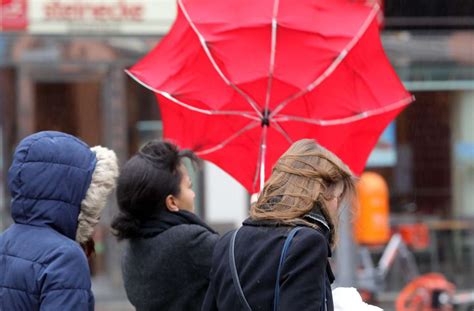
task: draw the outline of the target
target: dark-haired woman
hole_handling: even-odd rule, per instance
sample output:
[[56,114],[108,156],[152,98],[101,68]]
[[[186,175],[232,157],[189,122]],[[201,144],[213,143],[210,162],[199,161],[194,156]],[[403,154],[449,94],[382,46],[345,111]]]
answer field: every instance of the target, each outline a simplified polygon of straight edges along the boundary
[[122,260],[122,269],[125,287],[128,298],[138,311],[145,310],[200,310],[209,281],[209,273],[213,248],[219,236],[194,214],[194,194],[190,177],[181,159],[188,158],[196,164],[197,159],[191,151],[179,150],[173,143],[153,141],[147,144],[123,166],[118,182],[117,193],[119,213],[113,221],[112,227],[118,239],[127,241]]

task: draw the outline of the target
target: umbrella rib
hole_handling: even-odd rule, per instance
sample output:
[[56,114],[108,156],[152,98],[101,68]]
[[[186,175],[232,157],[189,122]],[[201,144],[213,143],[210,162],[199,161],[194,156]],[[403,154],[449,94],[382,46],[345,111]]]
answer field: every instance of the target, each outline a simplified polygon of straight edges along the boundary
[[320,120],[312,119],[296,116],[280,115],[273,118],[274,122],[289,122],[293,121],[306,123],[324,126],[329,126],[345,124],[357,121],[373,116],[388,112],[404,106],[409,104],[414,100],[414,96],[410,96],[390,105],[369,111],[364,112],[356,115],[344,118],[337,119],[331,120]]
[[260,125],[260,123],[256,122],[252,122],[241,129],[232,135],[222,142],[212,147],[205,149],[201,151],[195,151],[195,153],[199,156],[208,154],[214,152],[223,148],[233,140],[235,139],[246,132]]
[[272,120],[272,123],[275,127],[278,132],[291,144],[294,142],[289,135],[280,125],[279,123],[274,120]]
[[277,17],[279,5],[279,0],[274,0],[274,4],[272,22],[271,27],[272,25],[271,42],[271,49],[269,65],[269,75],[268,73],[269,78],[267,88],[265,103],[265,111],[268,110],[269,105],[273,79],[275,63],[276,49],[276,37],[278,24],[277,21]]
[[272,111],[271,116],[275,116],[280,111],[290,102],[302,96],[311,91],[316,87],[322,83],[328,76],[330,76],[344,59],[366,31],[377,14],[380,8],[376,2],[372,9],[367,18],[362,25],[354,37],[340,53],[338,56],[331,64],[316,80],[311,83],[305,88],[294,94],[290,96],[284,100]]
[[265,161],[267,145],[267,134],[268,128],[269,127],[265,126],[262,128],[262,132],[258,157],[258,161],[257,165],[254,179],[253,184],[253,188],[255,191],[257,181],[259,176],[260,176],[260,187],[259,191],[260,193],[263,189],[265,176]]
[[163,96],[164,97],[177,104],[190,110],[200,113],[208,115],[221,115],[236,116],[240,116],[257,121],[262,121],[257,115],[253,115],[246,111],[226,111],[210,110],[198,108],[191,105],[185,103],[177,99],[167,92],[156,89],[146,84],[139,79],[132,73],[128,70],[125,70],[126,73],[136,81],[148,89]]
[[247,94],[239,88],[232,82],[226,77],[220,68],[217,64],[208,47],[205,39],[203,35],[199,31],[196,26],[192,21],[187,11],[182,2],[182,0],[178,0],[178,4],[182,11],[188,23],[193,30],[197,36],[202,47],[206,55],[210,61],[213,67],[221,78],[223,79],[226,84],[230,86],[240,94],[251,106],[260,117],[263,117],[261,110],[255,101]]

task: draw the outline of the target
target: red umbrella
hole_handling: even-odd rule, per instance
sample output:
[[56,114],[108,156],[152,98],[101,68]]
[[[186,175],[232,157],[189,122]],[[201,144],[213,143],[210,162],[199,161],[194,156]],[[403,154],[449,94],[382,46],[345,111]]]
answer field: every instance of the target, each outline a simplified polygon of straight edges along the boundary
[[164,127],[164,137],[172,140],[182,147],[192,149],[203,158],[214,163],[229,173],[250,192],[258,191],[259,182],[268,177],[275,162],[293,141],[303,138],[313,138],[340,157],[358,174],[362,171],[368,156],[384,128],[412,100],[412,96],[405,90],[388,61],[381,45],[376,17],[379,9],[377,5],[370,6],[347,0],[258,0],[178,0],[178,16],[168,35],[147,55],[128,71],[132,77],[156,93],[161,110]]

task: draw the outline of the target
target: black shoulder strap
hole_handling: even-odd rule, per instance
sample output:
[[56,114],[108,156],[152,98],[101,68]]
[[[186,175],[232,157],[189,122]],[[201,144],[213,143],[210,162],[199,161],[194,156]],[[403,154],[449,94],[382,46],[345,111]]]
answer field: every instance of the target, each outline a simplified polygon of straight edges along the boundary
[[[252,310],[243,292],[238,275],[235,262],[235,242],[236,236],[240,228],[237,228],[232,235],[230,244],[229,245],[229,265],[230,265],[233,283],[239,297],[241,303],[243,307],[246,311],[252,311]],[[293,238],[296,234],[302,227],[296,227],[291,230],[286,239],[284,243],[282,251],[280,257],[275,288],[273,310],[276,311],[278,310],[279,303],[280,289],[280,276],[282,267],[287,255],[288,249],[290,245]],[[326,273],[323,279],[322,298],[322,310],[327,310],[326,295]]]
[[280,294],[280,280],[281,270],[284,262],[286,258],[287,252],[293,238],[296,234],[301,228],[302,227],[297,227],[292,229],[288,235],[287,239],[285,241],[280,257],[275,288],[273,309],[276,311],[278,310]]
[[239,297],[241,303],[243,307],[246,311],[250,311],[252,310],[249,305],[245,297],[241,286],[236,267],[235,260],[235,239],[238,232],[240,228],[237,228],[232,235],[231,241],[229,247],[229,263],[231,270],[232,277],[233,283]]
[[326,284],[327,274],[325,270],[324,275],[322,282],[322,298],[321,302],[322,302],[320,310],[323,311],[327,311],[327,301],[326,288]]

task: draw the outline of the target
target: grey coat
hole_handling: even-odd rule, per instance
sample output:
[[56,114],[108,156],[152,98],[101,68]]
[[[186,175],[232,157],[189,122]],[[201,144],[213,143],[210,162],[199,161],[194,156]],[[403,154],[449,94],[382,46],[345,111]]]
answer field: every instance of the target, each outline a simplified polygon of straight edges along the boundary
[[209,274],[213,249],[218,239],[218,235],[197,224],[181,224],[170,228],[155,237],[147,238],[131,239],[127,243],[122,261],[122,269],[126,292],[131,303],[136,307],[137,311],[148,310],[200,310],[209,282]]

